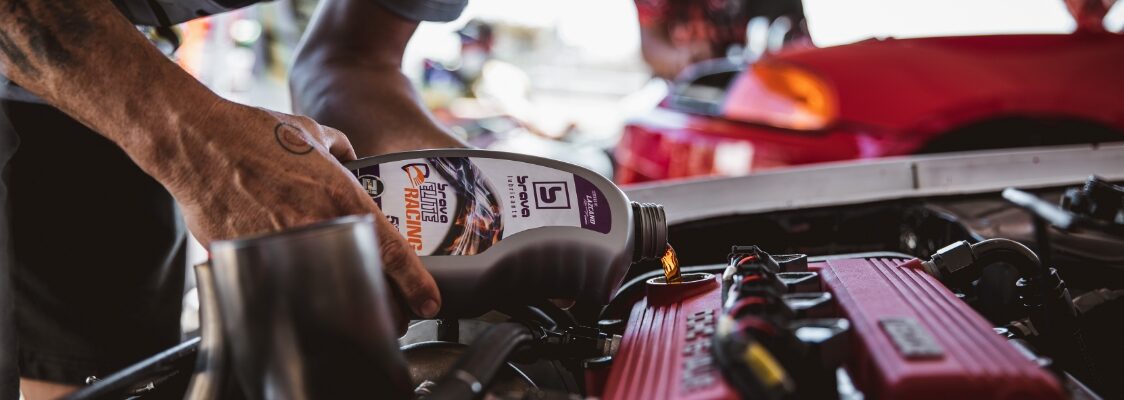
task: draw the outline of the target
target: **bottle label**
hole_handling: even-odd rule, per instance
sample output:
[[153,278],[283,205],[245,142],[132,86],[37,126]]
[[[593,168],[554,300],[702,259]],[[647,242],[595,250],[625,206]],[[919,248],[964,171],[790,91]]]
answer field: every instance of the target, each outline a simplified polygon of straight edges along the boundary
[[605,234],[611,230],[611,209],[603,193],[593,184],[580,176],[564,171],[525,162],[490,158],[442,157],[395,161],[361,168],[353,172],[390,221],[405,238],[418,255],[470,255],[482,253],[503,239],[529,229],[551,226],[574,226]]

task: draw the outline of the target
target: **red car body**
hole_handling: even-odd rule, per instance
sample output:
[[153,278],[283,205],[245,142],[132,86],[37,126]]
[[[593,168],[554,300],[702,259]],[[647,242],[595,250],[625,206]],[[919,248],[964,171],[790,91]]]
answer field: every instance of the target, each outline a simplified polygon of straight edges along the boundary
[[[786,49],[762,58],[759,63],[797,68],[819,79],[833,101],[830,121],[814,129],[793,129],[733,116],[756,100],[757,92],[745,89],[762,86],[752,65],[737,73],[724,91],[725,97],[713,113],[686,112],[669,99],[647,115],[629,122],[616,152],[618,183],[629,183],[700,176],[745,173],[789,165],[901,155],[932,151],[969,150],[978,139],[980,148],[1003,147],[1124,140],[1124,34],[1080,30],[1066,35],[1009,35],[870,40],[835,47]],[[1029,125],[1047,130],[1047,137],[1023,143],[1021,133]],[[1017,119],[1022,123],[1003,124]]]

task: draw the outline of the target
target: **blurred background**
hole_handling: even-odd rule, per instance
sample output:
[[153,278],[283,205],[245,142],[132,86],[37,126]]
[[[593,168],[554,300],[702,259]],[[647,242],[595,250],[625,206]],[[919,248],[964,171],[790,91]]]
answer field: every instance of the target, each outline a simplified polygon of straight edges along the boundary
[[[636,7],[630,0],[577,0],[571,1],[473,0],[460,18],[452,23],[422,23],[407,48],[402,71],[413,80],[426,106],[454,132],[480,147],[526,152],[576,161],[610,177],[614,171],[608,155],[620,136],[626,119],[654,107],[668,91],[664,82],[652,79],[641,57]],[[245,103],[286,111],[290,110],[286,76],[293,51],[317,1],[275,1],[181,25],[184,41],[179,54],[179,63],[223,96]]]
[[[402,69],[413,81],[426,107],[450,130],[477,147],[534,154],[582,165],[625,185],[652,184],[674,180],[737,175],[801,165],[951,151],[1118,141],[1124,138],[1124,82],[1119,65],[1124,65],[1124,7],[1113,0],[571,0],[471,0],[463,16],[451,23],[422,23],[408,47]],[[291,112],[286,75],[296,46],[316,6],[316,0],[279,0],[177,26],[181,42],[175,61],[219,94],[242,103]],[[193,258],[204,258],[198,247]]]
[[[1076,141],[1100,141],[1119,132],[1119,105],[1102,105],[1103,112],[1074,115],[1064,108],[1012,102],[1026,94],[1004,86],[1003,76],[1040,80],[1083,79],[1089,85],[1120,84],[1117,70],[1098,71],[1121,61],[1120,40],[1110,40],[1115,51],[1097,56],[1100,35],[1118,36],[1124,26],[1124,8],[1109,1],[1017,0],[970,1],[808,0],[716,1],[634,0],[472,0],[461,18],[451,23],[422,23],[407,49],[402,71],[414,81],[426,106],[451,130],[478,147],[536,154],[583,165],[625,184],[714,175],[738,175],[784,166],[935,151],[1051,144],[1050,138],[997,139],[998,143],[943,143],[933,150],[933,137],[996,120],[1006,121],[988,129],[1028,131],[1040,125],[1056,130],[1059,122],[1087,123]],[[286,73],[295,47],[316,6],[315,0],[281,0],[180,25],[178,63],[223,96],[249,104],[290,112]],[[1060,91],[1077,92],[1070,82],[1032,89],[1046,103],[1066,102]],[[908,43],[904,39],[941,37],[997,40]],[[971,92],[983,80],[992,93],[950,93],[949,82]],[[871,96],[895,104],[916,100],[917,109],[870,104]],[[991,115],[963,117],[969,107],[984,108]],[[1078,26],[1080,18],[1094,20],[1097,26]],[[1069,68],[1049,63],[1060,58]]]

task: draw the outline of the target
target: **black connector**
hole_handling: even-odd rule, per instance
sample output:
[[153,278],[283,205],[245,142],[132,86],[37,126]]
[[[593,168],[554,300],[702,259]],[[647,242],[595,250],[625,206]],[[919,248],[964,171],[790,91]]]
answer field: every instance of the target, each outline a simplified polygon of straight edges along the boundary
[[1013,266],[1022,277],[1030,279],[1043,277],[1049,273],[1042,265],[1037,255],[1027,247],[1013,240],[998,238],[986,240],[973,244],[963,241],[956,242],[937,251],[930,259],[921,263],[924,270],[929,274],[948,284],[956,286],[969,283],[977,279],[981,276],[984,267],[997,262],[1006,262]]
[[558,331],[545,331],[543,337],[535,343],[535,352],[541,356],[553,359],[570,359],[583,360],[614,356],[619,348],[622,336],[613,334],[607,334],[596,328],[581,326],[577,326]]

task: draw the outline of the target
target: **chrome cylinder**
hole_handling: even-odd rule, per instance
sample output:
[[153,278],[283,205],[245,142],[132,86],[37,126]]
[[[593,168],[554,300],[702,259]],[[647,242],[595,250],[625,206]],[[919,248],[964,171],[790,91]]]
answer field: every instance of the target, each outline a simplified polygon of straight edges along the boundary
[[222,325],[218,313],[218,306],[212,269],[210,264],[205,263],[194,266],[197,290],[200,306],[200,332],[201,340],[194,373],[184,400],[241,399],[241,390],[232,385],[233,377],[229,367],[229,357],[226,350],[225,337],[222,331]]
[[404,398],[412,395],[412,386],[404,358],[397,346],[391,300],[383,275],[373,216],[346,217],[274,234],[212,243],[210,248],[219,310],[235,372],[248,397],[255,399],[301,399],[346,398],[375,395],[388,398]]

